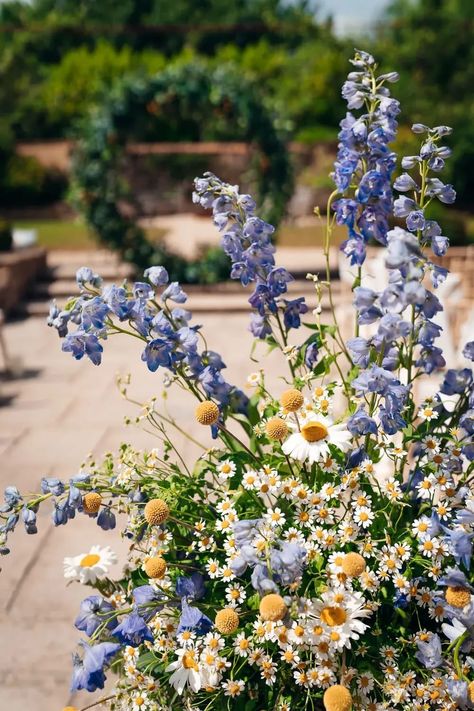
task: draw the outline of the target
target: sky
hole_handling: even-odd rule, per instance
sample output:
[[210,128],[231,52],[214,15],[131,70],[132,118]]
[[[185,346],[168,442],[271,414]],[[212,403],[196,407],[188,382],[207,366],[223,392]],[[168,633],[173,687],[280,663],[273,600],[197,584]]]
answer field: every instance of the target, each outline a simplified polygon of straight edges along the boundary
[[318,14],[321,17],[331,14],[334,19],[335,30],[339,34],[343,34],[363,30],[366,28],[370,29],[370,25],[377,19],[388,4],[390,0],[319,0],[318,4],[321,9]]

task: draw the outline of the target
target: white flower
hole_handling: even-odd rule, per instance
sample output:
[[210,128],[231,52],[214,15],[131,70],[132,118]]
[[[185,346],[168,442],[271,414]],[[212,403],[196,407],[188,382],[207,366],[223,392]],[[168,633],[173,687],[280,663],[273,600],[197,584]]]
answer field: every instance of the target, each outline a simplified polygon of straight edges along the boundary
[[283,444],[282,448],[284,453],[301,462],[307,461],[312,464],[322,459],[326,460],[330,456],[329,444],[333,445],[345,452],[349,449],[351,436],[344,424],[333,424],[332,420],[322,415],[310,414],[308,418],[302,421],[300,431],[292,434]]
[[360,524],[364,529],[370,526],[374,518],[374,514],[372,510],[365,506],[361,506],[356,508],[354,515],[354,521],[358,524]]
[[221,685],[224,690],[224,695],[227,696],[234,697],[238,696],[244,691],[245,685],[242,680],[227,680]]
[[131,699],[132,704],[131,711],[143,711],[149,708],[150,700],[148,697],[147,692],[139,691],[134,693]]
[[233,584],[234,585],[229,585],[226,589],[226,599],[232,607],[243,603],[247,596],[243,586],[237,583]]
[[351,648],[351,641],[359,639],[360,634],[363,634],[368,626],[359,619],[370,616],[370,612],[365,606],[365,599],[361,593],[344,591],[340,589],[330,590],[322,594],[321,599],[313,601],[311,608],[310,616],[316,619],[329,636],[331,646],[340,651],[345,647]]
[[195,693],[201,689],[201,678],[199,666],[197,662],[195,649],[177,649],[178,659],[166,667],[165,672],[173,672],[168,682],[175,688],[180,696],[188,684]]
[[68,579],[74,579],[83,584],[91,583],[95,583],[97,579],[104,577],[108,572],[110,566],[116,563],[118,559],[116,554],[108,546],[103,548],[97,545],[91,547],[90,552],[72,557],[64,557],[64,577]]
[[430,421],[438,418],[438,412],[434,408],[431,403],[425,403],[418,409],[418,416],[424,421]]
[[285,524],[286,518],[284,514],[279,507],[275,507],[277,508],[267,510],[267,513],[264,514],[264,518],[265,522],[273,528],[282,526]]
[[221,462],[217,465],[217,470],[220,480],[228,480],[234,475],[236,471],[236,467],[235,463],[230,460],[226,460]]
[[251,387],[256,387],[260,384],[261,380],[261,373],[259,372],[252,372],[247,378],[247,385]]

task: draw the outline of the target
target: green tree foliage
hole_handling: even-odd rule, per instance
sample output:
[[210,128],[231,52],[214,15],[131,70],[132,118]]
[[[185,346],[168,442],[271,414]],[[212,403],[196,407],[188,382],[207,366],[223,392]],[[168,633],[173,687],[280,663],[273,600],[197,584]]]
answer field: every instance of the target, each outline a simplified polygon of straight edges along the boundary
[[400,82],[397,86],[397,96],[401,99],[405,112],[403,121],[421,121],[429,115],[431,125],[443,123],[453,126],[455,130],[451,142],[454,152],[451,168],[456,175],[456,184],[460,200],[465,203],[472,200],[474,189],[474,96],[472,92],[474,81],[474,45],[473,41],[474,3],[470,0],[396,0],[389,8],[387,19],[379,28],[375,51],[383,59],[384,65],[398,69],[401,75]]

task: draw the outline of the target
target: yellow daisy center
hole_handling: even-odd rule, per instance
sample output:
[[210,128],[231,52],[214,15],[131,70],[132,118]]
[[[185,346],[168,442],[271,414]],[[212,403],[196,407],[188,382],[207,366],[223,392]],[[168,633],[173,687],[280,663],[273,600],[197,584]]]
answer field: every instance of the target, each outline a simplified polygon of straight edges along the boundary
[[191,669],[198,670],[198,665],[194,657],[194,652],[192,651],[188,651],[183,655],[182,662],[183,668],[187,669]]
[[310,443],[316,442],[322,440],[328,436],[328,430],[326,426],[322,423],[317,421],[312,421],[302,426],[301,433],[305,440]]
[[87,554],[82,558],[80,562],[80,566],[84,568],[92,567],[97,564],[100,560],[100,556],[97,554]]
[[329,606],[322,609],[321,614],[321,619],[324,623],[330,627],[332,627],[344,624],[347,618],[346,612],[343,608],[335,606]]

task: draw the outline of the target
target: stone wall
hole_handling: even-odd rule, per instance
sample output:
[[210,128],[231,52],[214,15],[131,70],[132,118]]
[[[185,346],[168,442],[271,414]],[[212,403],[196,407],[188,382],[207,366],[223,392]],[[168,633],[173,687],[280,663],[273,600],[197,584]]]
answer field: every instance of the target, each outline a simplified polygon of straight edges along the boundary
[[17,310],[20,303],[24,298],[37,278],[46,272],[46,250],[39,247],[31,247],[7,252],[0,252],[0,307],[7,316]]

